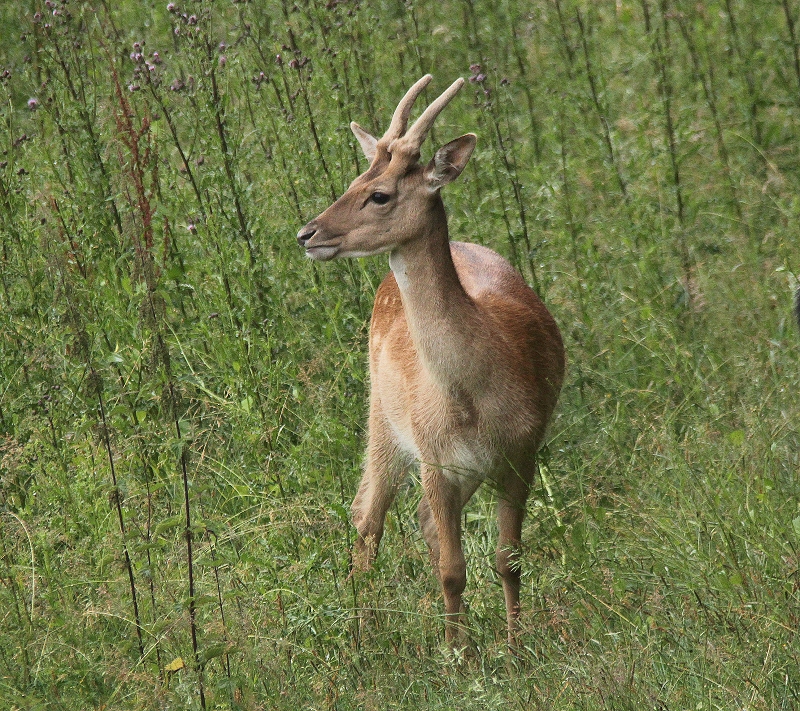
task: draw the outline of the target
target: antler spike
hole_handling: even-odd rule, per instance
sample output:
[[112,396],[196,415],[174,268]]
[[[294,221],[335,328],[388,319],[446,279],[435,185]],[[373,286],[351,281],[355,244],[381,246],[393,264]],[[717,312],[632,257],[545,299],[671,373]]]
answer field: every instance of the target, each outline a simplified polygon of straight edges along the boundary
[[422,114],[402,138],[402,145],[404,149],[413,152],[418,152],[436,118],[452,99],[464,84],[464,78],[459,78],[431,104],[425,110]]
[[392,141],[403,136],[406,131],[409,116],[412,108],[415,101],[432,79],[432,75],[428,74],[417,81],[407,92],[396,108],[390,126],[381,140],[383,144],[388,145]]

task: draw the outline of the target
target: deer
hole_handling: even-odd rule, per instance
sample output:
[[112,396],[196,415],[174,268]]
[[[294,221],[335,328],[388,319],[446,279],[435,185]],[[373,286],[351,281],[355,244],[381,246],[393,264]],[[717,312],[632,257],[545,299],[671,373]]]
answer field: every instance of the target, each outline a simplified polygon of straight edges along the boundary
[[417,464],[423,492],[416,513],[444,599],[445,642],[455,648],[464,635],[466,563],[462,545],[461,513],[481,482],[489,481],[497,488],[498,539],[495,564],[504,590],[509,648],[516,645],[520,611],[522,524],[530,488],[538,471],[537,456],[564,380],[565,354],[561,335],[553,317],[519,272],[499,254],[476,243],[450,242],[447,219],[440,191],[462,173],[476,145],[477,136],[470,132],[440,147],[427,164],[420,163],[420,150],[435,120],[465,83],[460,77],[407,127],[413,104],[433,78],[429,73],[416,82],[399,102],[386,133],[378,140],[354,122],[349,125],[370,165],[332,205],[298,231],[297,240],[309,258],[322,261],[388,253],[390,271],[377,290],[368,334],[370,388],[367,445],[363,475],[350,511],[356,531],[352,570],[367,570],[376,558],[388,511],[409,468]]

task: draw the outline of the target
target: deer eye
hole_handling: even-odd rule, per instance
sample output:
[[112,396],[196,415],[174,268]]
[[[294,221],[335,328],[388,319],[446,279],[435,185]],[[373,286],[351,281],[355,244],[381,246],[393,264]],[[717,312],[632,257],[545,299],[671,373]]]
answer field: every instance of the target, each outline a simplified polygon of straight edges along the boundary
[[387,203],[390,199],[390,195],[379,191],[375,191],[370,197],[370,200],[379,205],[383,205]]

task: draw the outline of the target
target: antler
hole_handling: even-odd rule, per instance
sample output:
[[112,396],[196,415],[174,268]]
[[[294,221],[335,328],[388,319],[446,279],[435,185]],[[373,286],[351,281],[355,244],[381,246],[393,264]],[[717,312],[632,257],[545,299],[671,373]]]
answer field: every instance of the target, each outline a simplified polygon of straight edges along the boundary
[[431,104],[425,110],[422,114],[402,138],[402,149],[411,152],[418,153],[421,146],[428,134],[436,118],[452,99],[464,84],[464,78],[459,78]]
[[396,108],[390,126],[382,138],[381,143],[388,147],[391,142],[403,136],[406,132],[408,119],[413,105],[420,94],[425,89],[432,79],[432,75],[428,74],[417,81],[407,92]]
[[356,123],[352,122],[350,126],[368,159],[372,162],[379,155],[384,156],[401,153],[413,159],[418,158],[421,146],[428,134],[432,125],[436,118],[464,84],[463,78],[459,78],[428,107],[411,127],[407,130],[408,119],[415,101],[432,79],[432,75],[428,74],[417,81],[407,92],[396,108],[390,125],[383,137],[378,140],[373,137]]

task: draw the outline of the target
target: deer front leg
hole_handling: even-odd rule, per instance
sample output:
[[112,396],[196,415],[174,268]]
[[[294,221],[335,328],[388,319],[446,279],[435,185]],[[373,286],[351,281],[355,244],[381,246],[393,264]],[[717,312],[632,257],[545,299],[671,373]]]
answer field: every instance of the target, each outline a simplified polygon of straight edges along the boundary
[[368,443],[365,468],[357,494],[351,506],[352,520],[358,532],[353,559],[353,569],[364,570],[370,567],[375,558],[383,534],[385,517],[396,495],[403,469],[399,452],[392,437],[390,428],[381,413],[372,408],[370,414]]

